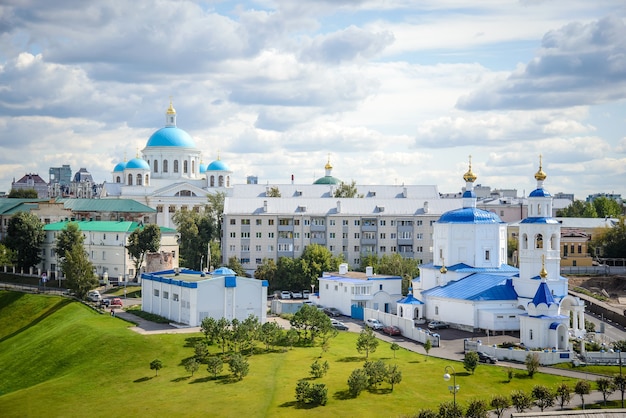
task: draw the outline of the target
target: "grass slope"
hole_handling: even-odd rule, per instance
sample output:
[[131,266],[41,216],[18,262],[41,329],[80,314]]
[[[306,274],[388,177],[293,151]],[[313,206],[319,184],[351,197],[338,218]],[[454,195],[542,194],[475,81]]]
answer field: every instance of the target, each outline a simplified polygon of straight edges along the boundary
[[[441,402],[451,400],[447,382],[443,381],[444,366],[452,364],[457,372],[457,382],[461,387],[456,400],[463,405],[475,398],[489,399],[495,393],[509,394],[516,389],[530,390],[535,383],[553,386],[568,379],[540,374],[531,380],[519,371],[511,383],[506,382],[506,369],[480,365],[474,375],[467,374],[460,363],[431,358],[404,349],[397,351],[395,360],[388,343],[381,342],[377,351],[369,356],[371,360],[383,359],[386,363],[398,363],[404,380],[391,392],[387,383],[370,392],[363,392],[356,400],[348,396],[347,379],[351,371],[362,366],[364,359],[355,349],[356,334],[343,332],[331,341],[330,350],[321,357],[331,365],[327,376],[316,380],[328,386],[328,405],[316,408],[298,407],[294,401],[297,380],[309,378],[309,366],[323,353],[320,347],[289,349],[285,351],[257,354],[249,358],[251,373],[240,382],[231,381],[227,365],[220,377],[213,381],[203,366],[192,378],[182,367],[182,361],[193,355],[193,344],[202,334],[165,334],[146,336],[131,332],[124,321],[97,313],[82,304],[57,297],[0,292],[0,409],[2,417],[45,416],[49,417],[118,416],[222,416],[255,417],[400,416],[414,413],[422,408],[436,408]],[[148,363],[158,357],[164,365],[156,377]],[[211,347],[212,352],[220,352],[219,347]]]

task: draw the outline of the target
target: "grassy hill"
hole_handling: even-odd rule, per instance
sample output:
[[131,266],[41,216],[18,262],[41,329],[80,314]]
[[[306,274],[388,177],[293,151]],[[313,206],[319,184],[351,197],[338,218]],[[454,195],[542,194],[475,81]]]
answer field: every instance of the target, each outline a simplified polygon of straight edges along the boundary
[[[0,291],[0,414],[4,417],[54,417],[167,416],[310,417],[345,416],[400,416],[414,413],[423,407],[436,408],[441,402],[452,400],[442,376],[446,365],[453,364],[457,372],[457,382],[462,387],[456,398],[461,405],[477,397],[488,399],[495,393],[507,394],[516,389],[528,390],[535,384],[555,385],[568,379],[540,374],[531,380],[520,374],[508,384],[505,369],[480,365],[473,376],[465,372],[461,364],[427,357],[407,350],[399,350],[395,359],[387,343],[382,342],[370,359],[399,364],[404,380],[391,392],[387,384],[372,392],[364,392],[354,400],[347,395],[347,379],[351,371],[362,366],[364,359],[355,349],[356,334],[343,332],[331,341],[330,350],[322,356],[331,365],[326,377],[315,380],[328,386],[328,405],[315,408],[300,408],[294,403],[296,381],[309,377],[309,366],[322,354],[319,347],[303,348],[253,355],[250,359],[250,374],[240,382],[231,381],[227,365],[220,379],[212,380],[204,366],[191,378],[180,362],[193,355],[193,343],[202,334],[180,334],[140,335],[128,329],[129,324],[120,319],[97,313],[85,305],[59,297]],[[156,377],[148,364],[157,357],[165,365]]]

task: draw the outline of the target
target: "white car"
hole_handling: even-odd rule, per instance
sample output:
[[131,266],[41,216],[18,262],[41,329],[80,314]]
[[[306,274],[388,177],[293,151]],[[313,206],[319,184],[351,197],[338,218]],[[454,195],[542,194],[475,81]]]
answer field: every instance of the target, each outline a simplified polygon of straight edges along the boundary
[[291,293],[288,291],[281,291],[280,296],[281,299],[291,299]]
[[294,299],[302,299],[303,297],[302,293],[298,291],[295,291],[291,292],[291,298]]
[[375,330],[379,330],[383,328],[384,326],[378,319],[372,318],[368,318],[365,322],[365,324],[366,326]]
[[89,291],[87,297],[88,300],[94,302],[98,302],[102,300],[102,298],[99,292],[100,291],[94,290],[93,291]]

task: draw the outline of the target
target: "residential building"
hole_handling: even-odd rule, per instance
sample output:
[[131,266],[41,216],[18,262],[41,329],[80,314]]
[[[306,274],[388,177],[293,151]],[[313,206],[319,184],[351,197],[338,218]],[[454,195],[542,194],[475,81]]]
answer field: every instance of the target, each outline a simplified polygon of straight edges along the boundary
[[48,197],[48,185],[38,174],[34,173],[28,173],[18,180],[16,181],[14,179],[11,185],[12,190],[27,190],[32,189],[36,191],[38,198],[43,199]]

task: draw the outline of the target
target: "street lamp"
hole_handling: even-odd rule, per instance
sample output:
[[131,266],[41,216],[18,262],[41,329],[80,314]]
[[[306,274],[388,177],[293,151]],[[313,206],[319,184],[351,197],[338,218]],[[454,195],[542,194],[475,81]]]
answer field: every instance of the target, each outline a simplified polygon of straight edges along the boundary
[[618,350],[614,350],[618,353],[619,360],[620,376],[622,375],[622,368],[621,353],[621,349],[616,349]]
[[[449,391],[453,394],[453,404],[456,409],[456,393],[460,390],[460,386],[456,384],[456,374],[455,369],[451,366],[447,365],[444,369],[445,373],[443,377],[445,381],[449,381],[452,375],[453,381],[453,385],[452,385],[448,387]],[[449,370],[451,370],[453,374],[450,374]]]

